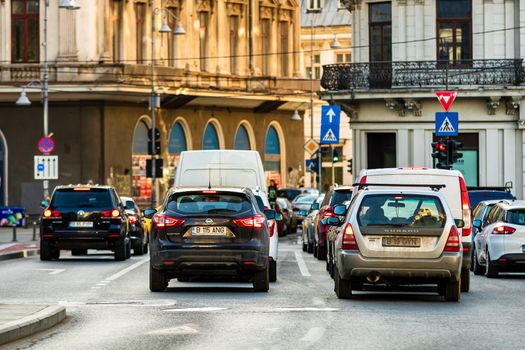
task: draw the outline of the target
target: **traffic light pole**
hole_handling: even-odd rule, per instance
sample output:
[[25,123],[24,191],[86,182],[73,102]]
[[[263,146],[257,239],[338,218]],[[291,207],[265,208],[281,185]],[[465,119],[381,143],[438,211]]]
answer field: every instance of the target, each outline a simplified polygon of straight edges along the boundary
[[331,184],[334,185],[335,181],[334,164],[334,148],[332,144],[331,146],[331,151],[332,155],[331,160],[332,160],[331,165],[331,176],[332,174]]

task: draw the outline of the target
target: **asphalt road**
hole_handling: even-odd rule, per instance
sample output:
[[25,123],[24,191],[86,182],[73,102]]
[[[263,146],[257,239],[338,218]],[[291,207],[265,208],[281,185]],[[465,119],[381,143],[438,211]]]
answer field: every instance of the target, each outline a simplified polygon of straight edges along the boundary
[[41,262],[38,257],[0,262],[0,303],[59,303],[66,306],[68,317],[63,324],[51,330],[9,345],[13,349],[227,349],[405,349],[523,349],[525,332],[525,275],[513,275],[491,280],[484,277],[473,276],[471,292],[463,295],[460,303],[446,303],[429,287],[400,292],[371,291],[360,293],[356,300],[338,300],[333,291],[333,283],[326,271],[324,263],[301,251],[297,234],[281,239],[277,282],[272,285],[269,293],[253,293],[249,283],[212,283],[171,281],[169,291],[162,293],[151,293],[148,288],[148,257],[134,257],[124,262],[114,262],[112,255],[99,254],[78,260],[65,253],[59,262]]

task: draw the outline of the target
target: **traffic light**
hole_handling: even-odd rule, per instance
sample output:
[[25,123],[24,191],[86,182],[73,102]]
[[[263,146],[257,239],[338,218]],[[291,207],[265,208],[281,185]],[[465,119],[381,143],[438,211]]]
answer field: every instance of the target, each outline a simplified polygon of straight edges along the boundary
[[448,169],[450,168],[447,163],[447,158],[448,156],[447,151],[448,147],[447,146],[447,142],[439,141],[440,142],[435,142],[431,143],[432,147],[432,158],[436,160],[437,160],[436,168],[441,169]]
[[[150,128],[148,131],[148,153],[151,155],[156,155],[161,153],[160,135],[160,131],[156,128],[155,127],[154,136],[154,140],[152,140],[152,133]],[[153,145],[154,143],[154,147],[153,149]]]
[[347,166],[347,172],[351,174],[352,174],[353,170],[352,167],[353,169],[353,161],[352,159],[348,159],[347,162],[348,163]]
[[[155,177],[160,179],[163,175],[163,159],[155,159]],[[152,160],[147,158],[146,163],[146,177],[151,178],[153,177]]]
[[447,150],[448,154],[449,164],[451,165],[457,162],[457,160],[463,157],[463,153],[457,151],[463,147],[463,143],[455,140],[448,140]]
[[332,152],[332,162],[336,163],[337,162],[341,161],[340,155],[338,150],[334,148]]

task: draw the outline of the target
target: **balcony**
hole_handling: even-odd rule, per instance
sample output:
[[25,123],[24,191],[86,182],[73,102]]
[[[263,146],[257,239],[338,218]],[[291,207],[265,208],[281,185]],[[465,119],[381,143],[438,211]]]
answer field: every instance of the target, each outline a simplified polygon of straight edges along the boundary
[[323,75],[321,81],[321,87],[328,91],[346,91],[380,89],[399,89],[432,88],[449,86],[457,88],[499,87],[518,86],[525,84],[525,70],[522,59],[492,59],[488,60],[474,60],[464,61],[460,64],[450,64],[437,61],[376,62],[364,63],[348,63],[327,65],[323,66]]

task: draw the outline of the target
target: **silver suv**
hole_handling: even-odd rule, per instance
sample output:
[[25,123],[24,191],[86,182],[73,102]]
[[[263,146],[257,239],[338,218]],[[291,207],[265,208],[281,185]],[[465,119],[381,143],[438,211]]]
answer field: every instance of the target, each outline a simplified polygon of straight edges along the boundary
[[[335,267],[334,271],[335,291],[339,298],[352,298],[352,290],[361,290],[364,284],[404,285],[409,284],[437,284],[439,293],[448,301],[458,301],[460,297],[460,286],[462,258],[462,248],[461,239],[457,228],[463,226],[463,222],[459,220],[455,222],[446,201],[437,188],[433,191],[421,189],[402,190],[389,188],[370,189],[366,186],[354,196],[343,222],[337,217],[329,219],[329,224],[342,225],[334,244]],[[344,215],[347,208],[343,205],[334,208],[335,215]]]

